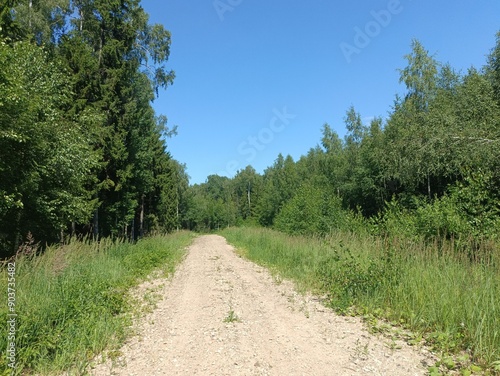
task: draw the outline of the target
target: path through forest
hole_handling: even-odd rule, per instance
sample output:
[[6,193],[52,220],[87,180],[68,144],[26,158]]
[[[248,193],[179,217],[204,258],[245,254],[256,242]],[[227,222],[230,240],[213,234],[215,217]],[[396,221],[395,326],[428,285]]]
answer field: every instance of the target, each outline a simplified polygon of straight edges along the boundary
[[131,339],[122,350],[122,356],[113,364],[109,361],[94,368],[90,373],[95,376],[122,375],[152,376],[157,375],[397,375],[424,375],[432,358],[426,350],[412,348],[403,343],[393,344],[389,338],[370,336],[359,319],[339,316],[317,302],[313,297],[297,294],[289,282],[278,283],[267,270],[238,256],[224,238],[214,235],[198,237],[189,249],[187,256],[174,275],[161,290],[163,297],[154,311],[142,320],[138,336]]

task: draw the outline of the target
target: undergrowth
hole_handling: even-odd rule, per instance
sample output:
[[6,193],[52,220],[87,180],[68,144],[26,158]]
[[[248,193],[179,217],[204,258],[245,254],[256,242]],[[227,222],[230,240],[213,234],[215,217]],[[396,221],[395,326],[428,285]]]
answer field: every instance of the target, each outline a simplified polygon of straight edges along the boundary
[[421,337],[438,352],[444,354],[457,354],[493,373],[498,368],[500,357],[500,253],[497,244],[487,262],[476,262],[466,255],[456,253],[454,245],[445,240],[435,244],[400,238],[383,238],[367,234],[359,235],[347,232],[334,232],[326,237],[310,237],[292,236],[267,229],[243,228],[229,228],[220,233],[246,257],[269,268],[280,276],[294,280],[300,289],[309,290],[326,297],[327,303],[338,312],[346,314],[353,313],[383,319],[413,331],[415,339]]
[[[18,257],[15,262],[17,328],[16,333],[16,365],[14,374],[52,374],[68,370],[74,374],[81,374],[96,355],[106,350],[112,351],[118,349],[128,335],[134,309],[129,291],[158,267],[164,275],[169,274],[183,257],[184,249],[191,241],[192,233],[180,232],[170,235],[145,238],[134,244],[106,239],[97,243],[74,241],[67,245],[48,248],[43,255],[35,256],[31,254]],[[11,368],[7,367],[6,355],[4,350],[0,358],[0,375],[11,375]],[[7,326],[0,326],[0,348],[7,349]],[[1,268],[1,291],[7,291],[7,268]],[[1,304],[0,317],[7,317],[7,305]]]

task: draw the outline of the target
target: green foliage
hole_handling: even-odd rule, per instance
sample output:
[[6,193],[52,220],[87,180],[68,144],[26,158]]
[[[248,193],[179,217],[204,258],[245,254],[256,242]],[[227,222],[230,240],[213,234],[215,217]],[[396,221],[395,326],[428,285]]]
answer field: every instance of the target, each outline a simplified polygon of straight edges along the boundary
[[335,195],[329,194],[320,188],[306,183],[301,186],[290,200],[286,202],[275,220],[275,228],[284,232],[291,234],[328,234],[334,229],[349,229],[349,219],[355,215],[342,208],[342,204],[340,198]]
[[233,180],[234,188],[234,195],[239,216],[244,220],[255,218],[256,214],[256,204],[260,198],[259,196],[262,186],[262,179],[251,166],[247,166],[244,170],[238,171]]
[[[409,65],[401,71],[400,81],[406,85],[407,93],[403,98],[396,98],[393,110],[384,124],[381,118],[374,118],[369,125],[363,124],[361,115],[351,105],[344,119],[347,133],[343,140],[327,123],[323,126],[321,144],[295,162],[289,157],[285,158],[280,154],[273,165],[264,171],[254,211],[249,213],[263,226],[274,227],[290,234],[327,234],[335,229],[378,233],[394,237],[403,236],[417,241],[440,242],[440,238],[456,240],[456,251],[469,254],[497,236],[499,223],[498,201],[499,133],[500,109],[495,97],[494,74],[496,70],[495,50],[492,54],[486,72],[482,73],[472,68],[463,77],[455,72],[450,65],[440,65],[416,39],[410,54],[406,56]],[[240,188],[235,192],[234,185],[240,184],[236,179],[226,181],[224,202],[244,202],[244,190]],[[228,224],[239,223],[238,218],[248,218],[238,212],[236,221],[226,220]],[[371,226],[365,226],[360,214],[370,218]],[[209,178],[207,186],[213,185]],[[222,212],[221,204],[217,211]]]
[[458,209],[452,197],[446,195],[430,203],[423,202],[419,204],[414,214],[415,219],[414,224],[414,230],[417,235],[421,235],[428,239],[432,239],[441,237],[452,238],[457,238],[468,233],[467,224]]
[[497,186],[498,180],[493,174],[477,171],[465,177],[463,181],[451,186],[448,193],[431,201],[424,199],[413,198],[411,209],[403,207],[400,202],[394,200],[386,204],[386,208],[382,216],[371,219],[377,232],[393,237],[402,236],[413,238],[419,238],[433,241],[442,238],[455,239],[458,251],[465,240],[467,244],[470,239],[474,239],[479,242],[485,239],[497,239],[500,218],[498,192]]
[[22,239],[30,232],[42,243],[62,240],[67,232],[88,234],[91,230],[94,236],[137,237],[153,231],[169,231],[179,226],[180,188],[185,178],[166,150],[165,138],[175,134],[175,129],[166,128],[166,116],[155,116],[151,103],[160,87],[164,88],[172,83],[175,75],[165,67],[170,52],[170,33],[160,25],[150,25],[146,14],[137,0],[113,1],[91,1],[47,0],[48,1],[9,2],[0,8],[2,23],[0,47],[0,170],[2,177],[0,184],[0,245],[3,256],[15,253]]
[[71,1],[67,0],[50,0],[36,1],[18,1],[17,5],[14,9],[16,19],[22,29],[26,30],[26,34],[38,44],[46,44],[55,43],[57,38],[63,31],[65,24],[65,20],[70,11],[69,6]]
[[236,224],[238,215],[237,204],[238,196],[235,194],[233,185],[229,178],[211,175],[205,184],[190,187],[189,207],[185,215],[184,221],[189,228],[201,231],[209,231]]
[[492,50],[488,57],[488,64],[486,68],[488,78],[492,84],[494,90],[496,101],[500,106],[500,30],[496,35],[496,45]]
[[0,43],[11,42],[21,39],[23,36],[23,31],[19,25],[14,18],[12,11],[17,2],[16,0],[4,0],[0,5]]
[[472,356],[472,360],[488,368],[500,357],[500,311],[500,245],[495,241],[488,263],[480,264],[464,255],[456,253],[453,240],[443,240],[439,246],[410,238],[400,233],[398,238],[384,238],[366,234],[336,231],[324,238],[315,239],[310,237],[291,236],[267,229],[231,228],[221,232],[245,257],[270,268],[273,273],[296,282],[301,290],[311,290],[322,296],[327,296],[327,302],[341,313],[368,312],[368,317],[380,317],[409,329],[439,351],[453,354],[465,351]]
[[[93,357],[105,350],[114,350],[119,348],[129,333],[129,326],[135,309],[129,289],[145,278],[155,269],[159,268],[169,274],[184,255],[184,248],[192,238],[190,233],[180,232],[168,236],[147,238],[133,244],[104,239],[99,243],[84,243],[76,241],[61,247],[49,247],[44,255],[31,257],[21,256],[16,259],[16,279],[17,285],[16,308],[18,315],[16,342],[18,371],[54,374],[64,370],[82,374]],[[6,348],[7,334],[5,325],[1,330],[0,346]],[[7,289],[7,270],[2,268],[1,288]],[[4,369],[6,360],[4,353],[0,358],[0,367]],[[7,306],[2,306],[0,313],[4,318],[7,313]]]
[[0,83],[2,94],[0,113],[0,170],[2,174],[0,190],[4,194],[0,198],[0,222],[10,235],[6,240],[11,243],[11,248],[16,242],[16,237],[31,231],[43,240],[49,240],[70,222],[84,222],[88,220],[96,204],[91,198],[91,194],[85,187],[92,181],[91,172],[97,166],[98,158],[78,121],[67,116],[65,112],[69,105],[71,96],[69,80],[61,66],[49,60],[48,55],[44,50],[23,41],[10,46],[0,46],[0,58],[2,62],[4,79]]
[[240,319],[236,314],[233,309],[230,309],[227,316],[224,318],[223,322],[226,323],[233,323],[242,321]]
[[424,199],[413,199],[414,210],[405,209],[401,204],[394,200],[388,203],[382,217],[372,219],[376,232],[385,236],[396,237],[403,237],[432,240],[436,238],[445,237],[456,237],[467,233],[467,224],[460,215],[454,202],[449,196],[443,196],[441,199],[430,202]]
[[399,274],[398,266],[394,261],[395,255],[391,249],[385,250],[381,257],[377,259],[368,258],[364,255],[358,253],[354,254],[350,249],[345,247],[341,241],[338,246],[328,253],[324,260],[320,261],[316,272],[318,280],[321,282],[321,289],[327,293],[330,305],[339,311],[344,312],[349,308],[363,301],[371,299],[378,294],[385,284],[397,285]]
[[497,172],[485,172],[478,170],[466,176],[463,182],[459,182],[456,186],[451,188],[451,195],[457,208],[460,212],[461,216],[467,223],[471,235],[478,237],[497,238],[500,225],[500,180]]
[[434,98],[436,87],[436,78],[438,71],[438,63],[429,54],[418,40],[413,40],[411,45],[412,49],[412,53],[405,56],[409,64],[404,69],[400,70],[400,82],[404,82],[408,90],[407,98],[417,110],[426,110],[428,106],[428,101]]
[[284,205],[293,195],[295,191],[300,184],[298,178],[295,164],[291,156],[284,157],[280,153],[273,165],[267,169],[264,174],[262,190],[257,209],[259,221],[262,226],[271,226],[274,222],[276,217]]
[[186,228],[202,231],[209,231],[246,222],[256,224],[258,217],[259,204],[262,197],[262,178],[250,165],[243,170],[238,171],[233,179],[216,175],[210,175],[205,183],[189,187],[186,192],[186,207],[181,214],[181,221]]

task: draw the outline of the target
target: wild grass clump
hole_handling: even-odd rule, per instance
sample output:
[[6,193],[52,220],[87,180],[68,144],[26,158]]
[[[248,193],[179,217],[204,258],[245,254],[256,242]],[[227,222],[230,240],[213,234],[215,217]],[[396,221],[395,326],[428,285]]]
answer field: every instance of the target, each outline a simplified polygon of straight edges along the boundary
[[365,234],[361,235],[339,231],[323,238],[291,236],[268,229],[230,228],[221,233],[248,258],[270,268],[284,277],[292,279],[301,287],[326,296],[330,305],[341,313],[349,311],[374,313],[392,322],[396,322],[419,334],[440,351],[454,353],[465,351],[476,362],[487,367],[500,360],[500,252],[498,243],[488,243],[489,256],[487,263],[483,257],[478,261],[463,252],[457,252],[453,241],[443,239],[437,243],[420,242],[410,238],[384,238]]
[[[168,274],[182,258],[185,246],[192,240],[192,234],[185,232],[180,232],[171,235],[146,238],[134,244],[104,239],[98,243],[74,241],[67,245],[48,248],[44,254],[39,256],[21,256],[16,259],[16,311],[17,315],[16,348],[17,373],[26,372],[49,374],[70,370],[76,374],[83,372],[93,357],[107,349],[117,349],[128,335],[133,309],[129,289],[157,268]],[[0,347],[6,350],[6,328],[4,324],[0,330]],[[1,271],[1,289],[7,291],[7,269]],[[0,368],[8,368],[4,351],[0,360]],[[2,304],[0,310],[2,318],[8,314],[6,306]]]

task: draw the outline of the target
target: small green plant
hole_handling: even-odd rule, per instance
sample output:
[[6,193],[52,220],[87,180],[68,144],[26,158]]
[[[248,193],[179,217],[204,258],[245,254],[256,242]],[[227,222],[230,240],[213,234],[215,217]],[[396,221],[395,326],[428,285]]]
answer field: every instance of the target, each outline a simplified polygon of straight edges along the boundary
[[500,359],[499,361],[495,361],[491,363],[491,367],[494,371],[499,372],[500,372]]
[[429,376],[441,376],[442,374],[438,366],[430,366],[432,367],[428,367]]
[[354,349],[354,357],[358,359],[367,359],[369,354],[369,345],[368,343],[362,344],[359,338],[356,341]]
[[276,272],[272,274],[273,280],[276,285],[281,285],[283,281],[283,279],[281,275],[280,276],[279,272]]
[[241,322],[240,318],[236,315],[235,311],[231,308],[228,313],[228,314],[224,319],[223,321],[226,323],[228,323]]
[[151,312],[157,307],[157,303],[161,300],[162,295],[158,292],[161,288],[162,287],[157,287],[155,288],[148,288],[147,291],[143,294],[142,301],[143,306],[142,308],[145,313],[147,313]]

